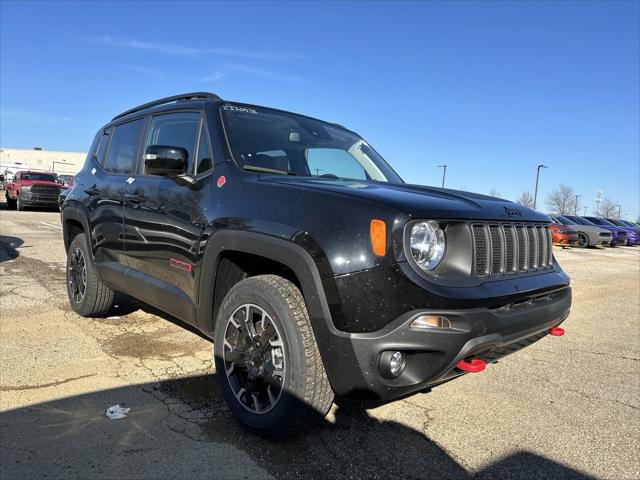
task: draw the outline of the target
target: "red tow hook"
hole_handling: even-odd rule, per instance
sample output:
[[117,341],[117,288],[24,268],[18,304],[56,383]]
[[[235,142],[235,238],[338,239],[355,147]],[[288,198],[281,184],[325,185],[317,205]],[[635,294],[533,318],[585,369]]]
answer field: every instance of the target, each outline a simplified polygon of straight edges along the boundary
[[559,327],[556,326],[556,327],[551,328],[548,333],[552,336],[563,336],[565,332],[565,331],[563,328]]
[[463,371],[471,373],[476,373],[480,372],[484,370],[486,366],[486,362],[480,359],[476,358],[472,358],[470,362],[465,361],[464,359],[460,360],[456,365],[457,368]]

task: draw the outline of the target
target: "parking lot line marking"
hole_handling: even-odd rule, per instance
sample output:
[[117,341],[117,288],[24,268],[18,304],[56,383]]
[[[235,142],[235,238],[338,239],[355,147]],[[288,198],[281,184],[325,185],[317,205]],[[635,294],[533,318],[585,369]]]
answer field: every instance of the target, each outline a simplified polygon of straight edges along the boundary
[[60,226],[55,225],[47,223],[47,222],[40,221],[39,223],[40,223],[46,226],[57,229],[62,230],[62,227]]

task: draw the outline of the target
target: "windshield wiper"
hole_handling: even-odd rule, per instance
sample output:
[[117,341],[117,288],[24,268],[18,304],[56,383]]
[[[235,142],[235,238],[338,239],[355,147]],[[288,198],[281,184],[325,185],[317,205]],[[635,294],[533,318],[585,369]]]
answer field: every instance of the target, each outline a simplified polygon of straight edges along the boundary
[[293,171],[287,170],[272,169],[268,168],[250,165],[244,165],[243,168],[245,170],[258,172],[265,173],[269,173],[285,175],[297,176],[297,173]]

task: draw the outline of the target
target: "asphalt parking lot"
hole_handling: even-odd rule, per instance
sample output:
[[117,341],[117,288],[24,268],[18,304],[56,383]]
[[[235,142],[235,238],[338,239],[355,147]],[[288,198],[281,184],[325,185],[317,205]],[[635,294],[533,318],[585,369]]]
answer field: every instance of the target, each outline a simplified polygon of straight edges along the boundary
[[[238,428],[218,392],[216,375],[212,371],[210,342],[160,316],[149,307],[123,297],[108,319],[90,320],[74,315],[67,304],[64,280],[65,257],[58,212],[8,211],[2,206],[0,213],[0,478],[359,478],[534,479],[581,478],[640,479],[640,248],[555,250],[556,256],[573,280],[574,306],[563,338],[548,337],[476,375],[469,375],[425,393],[365,412],[356,405],[335,406],[324,423],[298,438],[281,443],[266,442]],[[131,408],[128,419],[113,421],[105,418],[105,409],[119,403]]]

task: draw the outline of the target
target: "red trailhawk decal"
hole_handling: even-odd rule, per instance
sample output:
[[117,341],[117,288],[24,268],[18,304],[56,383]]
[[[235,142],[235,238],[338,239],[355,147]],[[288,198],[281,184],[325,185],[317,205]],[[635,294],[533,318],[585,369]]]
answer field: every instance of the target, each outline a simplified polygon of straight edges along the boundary
[[172,258],[170,258],[170,266],[176,268],[183,270],[187,272],[191,272],[192,270],[192,265],[189,263],[185,262]]

